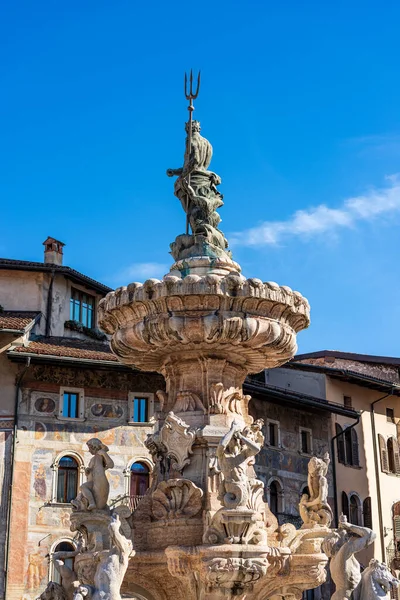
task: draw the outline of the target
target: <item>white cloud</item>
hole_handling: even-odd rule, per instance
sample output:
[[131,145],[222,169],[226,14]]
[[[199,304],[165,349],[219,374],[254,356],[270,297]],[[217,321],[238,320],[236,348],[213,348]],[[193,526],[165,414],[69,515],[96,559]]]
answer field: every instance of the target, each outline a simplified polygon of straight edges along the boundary
[[151,262],[147,263],[134,263],[120,271],[114,278],[115,281],[121,282],[121,285],[126,285],[131,282],[136,281],[142,281],[151,278],[161,279],[169,270],[169,265],[162,263]]
[[330,208],[324,204],[305,210],[296,211],[287,221],[267,221],[256,227],[234,234],[231,240],[233,245],[275,245],[290,237],[297,237],[308,238],[321,234],[332,233],[343,227],[354,227],[358,221],[370,221],[381,215],[400,211],[400,179],[398,175],[393,175],[386,178],[388,183],[386,187],[377,189],[373,188],[363,195],[345,200],[340,208]]

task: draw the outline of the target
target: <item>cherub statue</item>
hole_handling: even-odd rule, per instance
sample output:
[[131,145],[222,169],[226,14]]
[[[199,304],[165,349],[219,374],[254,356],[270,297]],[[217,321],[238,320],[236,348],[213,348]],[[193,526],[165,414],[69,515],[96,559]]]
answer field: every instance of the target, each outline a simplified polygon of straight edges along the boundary
[[330,460],[329,455],[327,452],[322,459],[315,457],[311,458],[308,465],[308,482],[309,494],[303,494],[300,501],[299,508],[300,515],[303,521],[306,526],[320,525],[329,527],[332,521],[332,511],[327,501],[328,495],[328,483],[326,477]]
[[[257,432],[246,428],[242,434],[242,427],[238,422],[233,422],[229,431],[222,439],[217,448],[216,454],[218,459],[219,467],[223,476],[219,492],[219,498],[226,508],[235,508],[239,506],[245,506],[249,496],[250,491],[249,486],[252,482],[249,479],[248,468],[253,458],[261,449],[260,438]],[[247,437],[243,434],[247,431]]]
[[102,510],[106,509],[109,492],[109,483],[105,471],[114,467],[114,463],[108,454],[108,447],[96,438],[92,438],[87,443],[89,451],[93,456],[90,461],[88,466],[85,470],[87,481],[80,486],[80,490],[76,499],[71,502],[74,510],[86,510],[90,511],[94,509]]
[[[222,196],[216,188],[221,182],[220,176],[208,170],[212,156],[212,147],[209,141],[200,135],[200,122],[195,120],[192,123],[191,137],[189,149],[189,137],[187,135],[183,167],[176,169],[167,169],[168,177],[178,176],[175,185],[175,194],[181,202],[183,208],[187,215],[193,234],[205,236],[209,242],[223,249],[227,248],[227,242],[222,232],[217,229],[221,220],[216,210],[223,205]],[[185,127],[188,134],[189,122]]]
[[[376,534],[369,528],[349,524],[345,516],[341,515],[339,522],[338,530],[333,530],[331,534],[325,539],[322,545],[322,550],[330,559],[330,569],[331,575],[336,587],[336,590],[330,600],[344,600],[358,597],[352,595],[361,581],[360,565],[354,555],[373,543],[376,538]],[[362,600],[366,600],[367,597],[362,596]]]

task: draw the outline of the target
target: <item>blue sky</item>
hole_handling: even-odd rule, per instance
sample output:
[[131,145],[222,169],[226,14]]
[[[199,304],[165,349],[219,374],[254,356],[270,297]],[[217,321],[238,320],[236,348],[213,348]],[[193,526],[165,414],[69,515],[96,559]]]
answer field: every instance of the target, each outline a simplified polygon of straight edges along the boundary
[[0,8],[0,80],[1,84],[0,183],[1,218],[0,256],[30,260],[42,260],[42,242],[49,234],[65,242],[65,263],[113,287],[153,276],[162,276],[171,262],[169,243],[184,230],[185,218],[164,170],[181,165],[184,146],[184,123],[187,113],[183,90],[184,69],[202,69],[203,81],[194,116],[202,122],[202,133],[214,146],[212,169],[221,175],[225,206],[221,209],[222,229],[233,242],[234,258],[242,264],[244,275],[291,286],[307,296],[312,306],[312,327],[298,336],[300,352],[328,349],[398,356],[399,291],[400,159],[400,54],[398,40],[400,4],[392,0],[383,3],[363,1],[204,1],[200,3],[118,1],[52,2],[46,0],[36,3],[21,1],[3,3]]

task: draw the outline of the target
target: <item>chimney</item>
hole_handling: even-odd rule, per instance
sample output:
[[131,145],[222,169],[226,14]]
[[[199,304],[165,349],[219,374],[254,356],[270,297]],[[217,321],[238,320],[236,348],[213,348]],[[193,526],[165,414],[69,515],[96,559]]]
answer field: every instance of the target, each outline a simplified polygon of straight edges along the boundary
[[43,243],[45,247],[44,256],[44,264],[52,264],[61,266],[63,262],[63,247],[65,244],[49,236]]

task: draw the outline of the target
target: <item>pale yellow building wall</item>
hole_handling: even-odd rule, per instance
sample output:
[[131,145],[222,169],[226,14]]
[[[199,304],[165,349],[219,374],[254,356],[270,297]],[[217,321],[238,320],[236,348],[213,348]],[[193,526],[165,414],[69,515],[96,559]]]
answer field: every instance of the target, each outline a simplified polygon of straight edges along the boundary
[[[349,495],[355,491],[363,502],[370,495],[372,504],[372,524],[377,536],[376,542],[370,550],[359,555],[361,562],[369,560],[373,556],[381,560],[385,557],[382,549],[380,531],[380,525],[374,451],[371,420],[371,403],[385,395],[382,391],[374,390],[327,377],[327,400],[343,404],[343,396],[350,396],[352,400],[352,405],[354,409],[361,412],[360,422],[356,427],[359,442],[360,468],[343,465],[337,462],[337,454],[335,457],[337,469],[337,486],[339,513],[341,509],[341,494],[343,490]],[[382,509],[382,521],[387,534],[384,538],[384,548],[388,546],[392,538],[392,507],[394,503],[400,500],[400,477],[393,474],[386,474],[381,471],[379,448],[377,442],[377,456]],[[376,435],[381,434],[387,439],[391,436],[397,437],[397,431],[396,424],[387,422],[386,408],[393,408],[396,422],[400,422],[400,398],[392,395],[375,404],[375,423]],[[335,422],[339,423],[342,427],[350,425],[355,422],[342,416],[333,415],[333,428],[332,435],[335,435]]]

